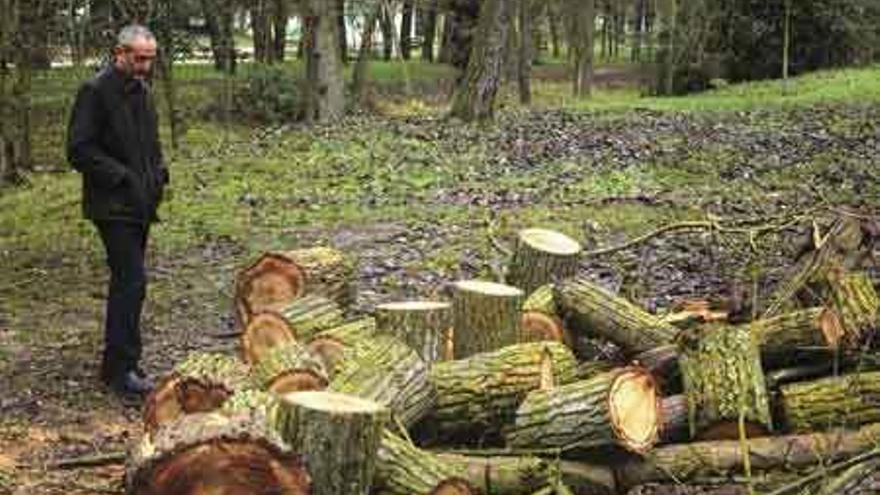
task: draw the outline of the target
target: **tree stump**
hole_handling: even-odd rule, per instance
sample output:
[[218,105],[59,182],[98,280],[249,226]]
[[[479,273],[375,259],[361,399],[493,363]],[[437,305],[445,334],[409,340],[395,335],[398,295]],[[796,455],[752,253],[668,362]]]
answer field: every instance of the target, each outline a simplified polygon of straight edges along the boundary
[[558,285],[555,295],[561,311],[572,331],[603,338],[616,344],[630,354],[641,353],[672,342],[679,330],[620,297],[614,296],[604,289],[585,279],[571,279]]
[[336,302],[341,308],[346,309],[354,302],[355,294],[354,284],[356,268],[356,262],[335,249],[322,247],[289,251],[266,253],[238,275],[236,282],[235,304],[239,322],[243,328],[255,313],[268,310],[278,310],[298,298],[308,294],[320,295]]
[[748,326],[710,326],[703,328],[698,336],[682,336],[680,362],[684,387],[688,400],[691,421],[691,435],[706,439],[739,438],[739,423],[741,414],[746,424],[749,438],[773,431],[770,412],[768,395],[758,347]]
[[296,392],[282,396],[279,411],[279,428],[283,437],[293,449],[302,454],[312,480],[312,495],[369,495],[375,471],[376,457],[385,425],[388,420],[388,412],[384,407],[375,402],[347,395],[324,391]]
[[383,304],[377,306],[375,315],[378,333],[390,334],[397,337],[412,347],[429,366],[433,363],[442,359],[445,339],[452,326],[452,313],[450,304],[442,302],[416,301]]
[[454,324],[454,354],[456,359],[461,359],[483,352],[490,352],[518,342],[520,335],[521,316],[520,312],[523,295],[521,290],[510,286],[489,282],[472,280],[456,282],[453,300]]
[[521,289],[527,293],[531,293],[543,285],[575,276],[578,270],[579,258],[582,248],[578,242],[565,235],[558,232],[542,229],[526,229],[519,232],[511,261],[507,273],[507,283]]
[[436,363],[431,372],[431,378],[437,390],[436,406],[425,423],[436,434],[465,437],[464,441],[473,442],[484,436],[497,435],[505,424],[512,422],[517,408],[528,392],[571,382],[576,378],[577,362],[570,349],[559,343],[543,342],[512,345],[494,352],[475,355],[467,359]]
[[377,332],[375,318],[363,318],[320,333],[314,336],[307,345],[308,350],[322,361],[330,378],[334,377],[340,365],[345,349],[361,341],[371,339]]
[[840,427],[855,427],[880,421],[880,372],[866,372],[834,377],[830,377],[810,382],[796,382],[781,387],[781,402],[787,426],[794,432],[805,432]]
[[244,414],[231,417],[215,413],[202,413],[183,417],[161,429],[152,439],[146,438],[132,450],[126,474],[126,494],[131,495],[200,495],[208,493],[222,495],[250,495],[256,493],[273,493],[289,495],[310,495],[309,476],[300,456],[292,452],[288,445],[283,442],[265,420]]
[[322,390],[327,387],[329,380],[322,361],[315,357],[303,346],[295,341],[291,341],[273,348],[258,362],[252,367],[252,380],[255,387],[278,394],[300,391],[317,390]]
[[655,382],[648,372],[640,368],[630,367],[604,373],[588,380],[576,382],[546,390],[531,392],[517,410],[515,423],[505,434],[507,445],[516,448],[586,448],[615,445],[636,453],[644,454],[656,443],[661,427],[661,404]]
[[426,363],[412,349],[397,338],[390,335],[378,335],[370,339],[364,339],[346,348],[328,389],[332,391],[348,394],[371,400],[386,406],[394,417],[406,427],[411,426],[427,414],[434,405],[436,394]]
[[145,431],[148,436],[153,435],[160,426],[167,424],[185,415],[216,410],[236,391],[248,388],[249,384],[247,367],[237,359],[219,354],[209,354],[197,352],[191,354],[172,371],[156,388],[145,401],[143,418]]

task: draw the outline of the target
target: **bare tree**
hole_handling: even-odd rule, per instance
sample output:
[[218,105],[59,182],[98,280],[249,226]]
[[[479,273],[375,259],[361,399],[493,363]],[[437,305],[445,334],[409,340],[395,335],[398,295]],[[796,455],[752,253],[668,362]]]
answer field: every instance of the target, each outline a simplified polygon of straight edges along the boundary
[[345,108],[343,69],[339,51],[339,39],[338,24],[333,3],[325,0],[309,0],[306,9],[306,39],[305,44],[307,81],[306,86],[306,121],[331,121],[343,116]]

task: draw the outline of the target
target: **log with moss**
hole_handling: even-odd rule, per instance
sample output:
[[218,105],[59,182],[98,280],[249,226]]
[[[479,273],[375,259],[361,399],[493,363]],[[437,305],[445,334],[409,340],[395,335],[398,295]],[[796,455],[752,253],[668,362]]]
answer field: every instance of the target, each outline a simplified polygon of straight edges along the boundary
[[329,380],[323,362],[314,356],[302,345],[295,341],[291,341],[274,347],[253,366],[251,374],[253,383],[255,387],[278,394],[300,391],[315,390],[322,390],[327,387]]
[[244,327],[254,313],[269,310],[279,310],[294,300],[308,294],[320,295],[334,301],[343,309],[349,308],[355,301],[356,261],[340,251],[325,246],[290,251],[265,253],[251,265],[239,273],[236,280],[235,301],[236,310],[240,324]]
[[373,400],[387,407],[394,418],[407,427],[412,426],[427,414],[435,404],[436,392],[430,377],[428,367],[416,352],[396,337],[389,335],[377,335],[369,339],[362,340],[346,348],[343,353],[328,389],[334,391]]
[[452,310],[450,303],[427,301],[408,301],[378,305],[375,312],[376,324],[378,333],[389,334],[397,337],[416,350],[421,358],[429,365],[443,358],[443,349],[446,337],[449,333],[453,323]]
[[650,314],[626,300],[613,295],[604,289],[585,279],[579,278],[565,281],[557,285],[555,296],[561,312],[570,326],[570,330],[576,334],[580,333],[606,339],[616,344],[630,354],[636,354],[650,350],[663,345],[672,343],[678,331],[675,327]]
[[682,337],[679,361],[685,393],[688,401],[691,430],[691,436],[709,439],[738,438],[740,432],[739,425],[741,414],[750,437],[767,433],[773,430],[767,389],[759,349],[753,335],[747,326],[712,325],[703,328]]
[[185,360],[178,364],[170,374],[161,381],[145,402],[143,418],[145,432],[149,435],[155,433],[160,426],[172,422],[184,415],[217,410],[236,391],[249,388],[248,369],[241,361],[227,355],[196,352],[189,355]]
[[558,310],[554,296],[554,284],[545,284],[536,289],[528,295],[523,304],[522,310],[525,312],[538,312],[553,316],[559,316]]
[[850,273],[842,273],[832,270],[829,275],[830,306],[838,316],[843,330],[842,346],[848,350],[857,351],[873,341],[877,329],[880,324],[880,299],[869,276],[864,272]]
[[507,270],[507,283],[529,293],[543,285],[574,276],[578,269],[582,247],[578,242],[565,235],[558,232],[542,229],[525,229],[518,233],[513,255]]
[[518,342],[520,337],[521,312],[523,293],[520,289],[506,285],[483,281],[470,280],[457,282],[454,287],[453,306],[454,343],[453,347],[455,359],[461,359],[483,352],[490,352]]
[[661,426],[661,403],[655,381],[647,371],[636,366],[609,371],[589,379],[530,393],[516,411],[515,423],[505,432],[506,445],[521,449],[545,449],[556,448],[567,450],[608,446],[615,445],[639,454],[645,453],[657,442]]
[[377,454],[385,427],[389,419],[387,410],[378,403],[348,395],[324,391],[290,393],[281,397],[278,413],[278,428],[283,439],[296,451],[301,453],[307,465],[312,482],[312,495],[337,495],[341,494],[366,495],[370,493],[376,469]]
[[[658,447],[643,458],[631,458],[617,466],[617,477],[623,490],[646,483],[689,483],[695,480],[742,477],[745,472],[744,462],[748,459],[753,476],[785,470],[800,470],[821,469],[829,463],[849,458],[875,448],[880,434],[880,424],[875,423],[854,431],[842,430],[831,432],[750,438],[745,444],[738,440],[707,441]],[[744,444],[748,449],[748,456],[743,450]]]
[[576,378],[577,362],[570,349],[560,343],[543,342],[512,345],[494,352],[478,354],[467,359],[436,363],[431,372],[431,378],[437,390],[436,406],[425,422],[435,434],[467,437],[469,441],[475,441],[484,436],[497,435],[503,426],[512,422],[517,408],[528,393],[534,390],[570,383]]
[[864,424],[880,422],[880,372],[864,372],[835,377],[830,377],[808,382],[796,382],[781,387],[781,402],[786,424],[792,431],[803,432],[827,429],[837,427],[857,427]]
[[264,418],[246,413],[228,416],[213,412],[184,416],[166,425],[151,438],[145,438],[131,450],[126,471],[126,494],[131,495],[188,495],[210,493],[229,495],[250,495],[256,493],[274,493],[296,495],[308,495],[315,492],[310,485],[310,476],[300,455],[296,454],[277,434],[274,428]]
[[371,339],[377,332],[375,318],[362,318],[319,333],[312,338],[306,346],[311,353],[322,360],[331,379],[335,374],[339,365],[346,347],[353,345],[358,342]]
[[823,307],[815,307],[783,314],[747,324],[754,336],[763,354],[768,355],[789,353],[797,349],[827,349],[832,350],[837,348],[843,335],[843,329],[836,313]]

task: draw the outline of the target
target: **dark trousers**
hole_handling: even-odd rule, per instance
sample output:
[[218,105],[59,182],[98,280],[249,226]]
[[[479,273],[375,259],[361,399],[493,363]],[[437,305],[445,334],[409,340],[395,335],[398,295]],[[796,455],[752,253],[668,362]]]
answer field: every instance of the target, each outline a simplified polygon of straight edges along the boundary
[[142,350],[140,323],[142,308],[146,293],[147,280],[145,266],[145,254],[149,229],[149,224],[120,221],[95,221],[96,225],[106,250],[107,261],[111,274],[106,308],[105,331],[105,345],[101,373],[105,379],[110,379],[138,368]]

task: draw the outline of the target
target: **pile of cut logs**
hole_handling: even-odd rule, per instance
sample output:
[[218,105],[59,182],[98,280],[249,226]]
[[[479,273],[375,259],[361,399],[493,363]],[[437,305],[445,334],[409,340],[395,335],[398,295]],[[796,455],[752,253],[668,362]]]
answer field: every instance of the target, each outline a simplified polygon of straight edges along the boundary
[[[582,247],[561,233],[538,229],[520,231],[504,284],[479,280],[457,281],[450,301],[405,301],[378,305],[371,316],[354,315],[356,263],[350,254],[323,247],[265,254],[237,276],[235,309],[240,327],[241,356],[193,353],[162,381],[144,407],[144,437],[132,448],[127,469],[127,493],[146,495],[217,494],[413,495],[432,494],[666,494],[813,493],[818,495],[877,493],[880,477],[880,370],[870,351],[880,307],[874,284],[859,268],[867,248],[860,220],[843,215],[799,258],[767,303],[751,307],[755,317],[733,321],[724,307],[694,300],[667,314],[655,315],[578,275]],[[575,344],[586,337],[616,345],[625,359],[617,363],[583,357]]]

